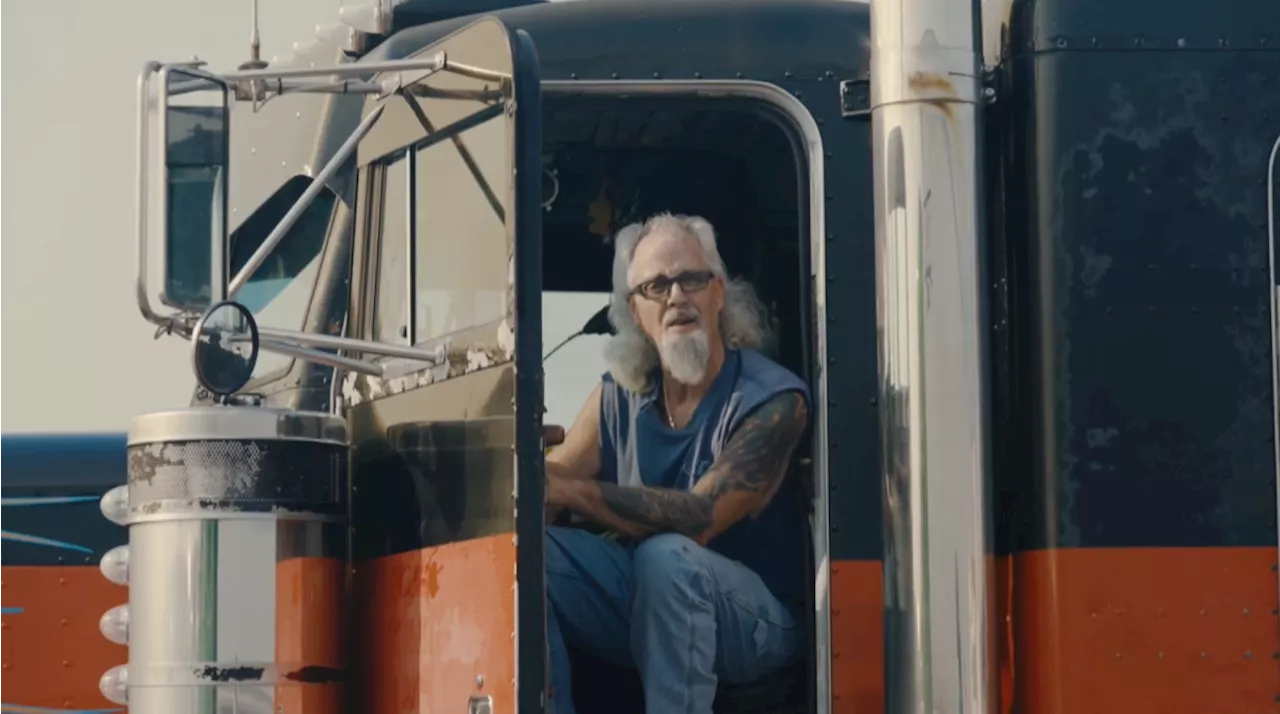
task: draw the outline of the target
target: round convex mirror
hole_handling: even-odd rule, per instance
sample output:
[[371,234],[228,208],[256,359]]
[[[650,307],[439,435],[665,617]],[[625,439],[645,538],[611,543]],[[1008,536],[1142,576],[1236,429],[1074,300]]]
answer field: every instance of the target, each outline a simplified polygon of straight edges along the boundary
[[193,359],[197,382],[212,394],[220,396],[230,396],[248,383],[254,371],[260,345],[257,325],[249,309],[235,302],[227,301],[216,304],[208,309],[196,325],[193,336]]

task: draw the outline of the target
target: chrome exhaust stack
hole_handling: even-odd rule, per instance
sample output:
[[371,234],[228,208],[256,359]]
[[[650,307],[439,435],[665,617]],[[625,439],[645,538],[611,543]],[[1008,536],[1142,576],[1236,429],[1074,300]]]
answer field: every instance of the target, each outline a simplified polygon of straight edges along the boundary
[[989,474],[983,216],[979,154],[979,104],[982,100],[980,10],[978,0],[876,0],[871,5],[873,147],[879,355],[885,519],[887,710],[893,714],[993,713],[995,705],[991,527],[988,512]]

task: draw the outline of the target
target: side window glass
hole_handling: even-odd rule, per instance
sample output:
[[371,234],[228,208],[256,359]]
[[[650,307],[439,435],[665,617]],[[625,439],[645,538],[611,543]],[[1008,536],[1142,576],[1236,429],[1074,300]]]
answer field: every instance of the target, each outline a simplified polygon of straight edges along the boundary
[[399,159],[386,166],[382,192],[384,208],[381,215],[375,326],[375,338],[382,343],[405,344],[407,336],[407,253],[409,237],[408,215],[409,175],[407,159]]
[[415,340],[419,342],[504,318],[507,306],[509,258],[503,200],[509,178],[510,155],[504,117],[498,116],[452,137],[417,150],[414,177],[416,267]]
[[[320,192],[288,232],[275,250],[233,297],[250,309],[260,326],[294,330],[302,329],[318,272],[321,255],[338,197],[328,189]],[[236,275],[311,183],[310,177],[296,176],[287,182],[234,231],[231,237],[231,274]],[[262,350],[255,369],[255,378],[287,368],[292,358]]]
[[602,374],[609,369],[604,355],[608,336],[577,334],[592,316],[610,301],[609,292],[578,292],[544,291],[542,295],[543,323],[542,338],[544,354],[568,339],[569,341],[543,362],[545,389],[545,423],[567,427],[572,424],[583,404],[600,381]]

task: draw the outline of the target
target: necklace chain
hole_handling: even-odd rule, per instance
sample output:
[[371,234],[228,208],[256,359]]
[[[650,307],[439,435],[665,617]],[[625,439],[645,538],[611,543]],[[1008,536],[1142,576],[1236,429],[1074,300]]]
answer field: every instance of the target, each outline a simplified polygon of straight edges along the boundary
[[674,416],[671,404],[669,399],[665,381],[662,383],[662,392],[664,409],[669,427],[674,430],[676,427]]

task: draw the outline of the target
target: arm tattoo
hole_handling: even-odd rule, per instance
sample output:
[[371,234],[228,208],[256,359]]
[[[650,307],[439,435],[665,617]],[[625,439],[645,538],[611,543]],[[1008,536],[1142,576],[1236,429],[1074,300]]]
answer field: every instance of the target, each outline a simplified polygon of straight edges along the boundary
[[600,483],[601,496],[605,506],[621,519],[640,525],[651,531],[673,531],[694,537],[706,530],[712,522],[713,501],[705,496],[675,489],[643,487],[624,487],[609,483]]
[[807,421],[805,402],[800,395],[790,392],[778,395],[763,405],[745,420],[728,442],[724,450],[709,474],[712,500],[718,500],[727,493],[740,492],[770,495],[786,471],[789,459],[805,428]]
[[767,503],[784,474],[793,450],[805,429],[807,416],[804,399],[795,393],[784,393],[775,397],[760,407],[743,421],[701,483],[702,487],[694,491],[644,487],[623,487],[607,483],[599,483],[601,502],[617,518],[652,532],[672,531],[695,537],[704,533],[713,525],[716,503],[733,492],[758,498],[760,508]]

